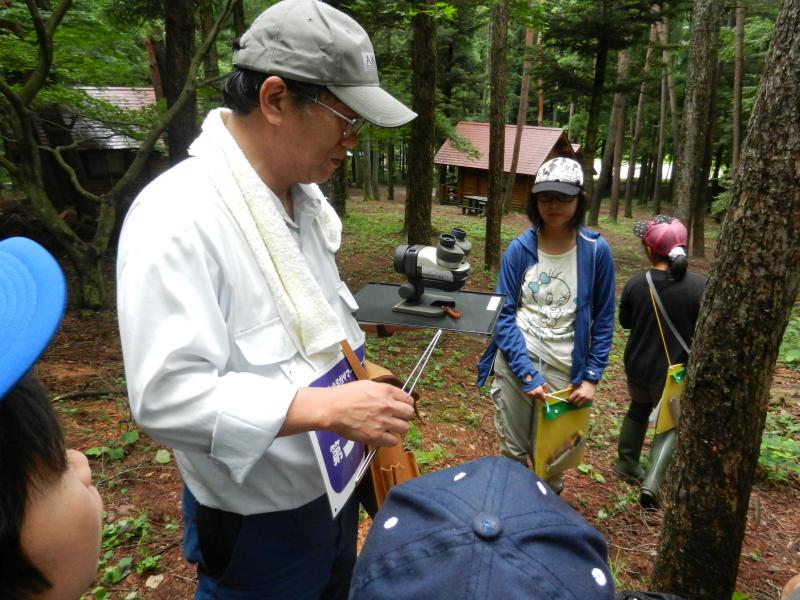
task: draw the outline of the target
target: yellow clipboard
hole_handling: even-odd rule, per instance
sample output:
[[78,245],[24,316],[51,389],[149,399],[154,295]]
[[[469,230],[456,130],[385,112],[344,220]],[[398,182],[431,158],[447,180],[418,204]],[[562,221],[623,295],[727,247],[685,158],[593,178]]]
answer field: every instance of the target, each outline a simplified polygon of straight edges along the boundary
[[582,462],[584,457],[589,423],[590,403],[579,408],[567,400],[573,389],[567,388],[548,394],[546,401],[535,401],[536,429],[534,452],[534,461],[535,473],[544,480],[550,480],[560,475],[568,469],[576,466]]
[[666,432],[677,427],[680,413],[680,399],[685,382],[686,372],[685,365],[681,363],[669,366],[665,384],[659,404],[659,409],[656,424],[656,435]]

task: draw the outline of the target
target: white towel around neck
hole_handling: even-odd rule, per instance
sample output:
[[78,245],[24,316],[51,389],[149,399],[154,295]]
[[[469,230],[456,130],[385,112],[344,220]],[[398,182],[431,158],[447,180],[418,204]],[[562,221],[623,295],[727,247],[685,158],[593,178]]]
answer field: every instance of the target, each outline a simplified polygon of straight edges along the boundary
[[[210,180],[233,215],[248,243],[273,296],[279,315],[298,348],[306,358],[322,352],[330,352],[345,336],[344,329],[307,265],[278,208],[279,199],[258,176],[225,125],[223,115],[230,114],[230,110],[219,108],[210,112],[203,123],[201,135],[190,146],[188,153],[201,161]],[[316,186],[307,186],[306,190],[315,191],[321,201],[321,209],[316,218],[328,249],[335,253],[341,243],[341,220]]]

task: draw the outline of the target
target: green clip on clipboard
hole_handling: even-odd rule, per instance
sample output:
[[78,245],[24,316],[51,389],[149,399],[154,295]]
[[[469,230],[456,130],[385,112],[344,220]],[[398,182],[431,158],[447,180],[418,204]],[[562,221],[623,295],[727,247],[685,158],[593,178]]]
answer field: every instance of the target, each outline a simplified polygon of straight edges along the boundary
[[591,403],[579,407],[571,403],[567,399],[572,390],[568,388],[549,394],[544,402],[536,400],[536,436],[534,453],[535,471],[542,479],[550,480],[560,475],[565,471],[581,463],[584,457],[589,423],[589,410]]

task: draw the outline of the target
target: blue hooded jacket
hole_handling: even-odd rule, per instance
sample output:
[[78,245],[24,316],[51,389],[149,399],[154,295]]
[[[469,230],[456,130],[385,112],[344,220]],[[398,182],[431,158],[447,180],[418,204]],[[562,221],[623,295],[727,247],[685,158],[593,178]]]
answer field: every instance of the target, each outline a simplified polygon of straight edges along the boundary
[[[609,245],[599,233],[580,227],[577,238],[577,303],[575,321],[575,337],[572,353],[571,384],[579,385],[583,380],[598,382],[607,363],[613,335],[615,311],[615,279],[613,259]],[[493,371],[494,360],[497,349],[502,350],[511,370],[519,379],[526,393],[545,383],[543,376],[536,370],[528,354],[523,334],[516,325],[516,313],[521,299],[523,278],[527,270],[538,262],[536,231],[532,227],[512,241],[504,253],[495,292],[505,295],[504,304],[495,326],[495,331],[489,346],[479,361],[477,385],[482,387]],[[528,374],[532,376],[531,381],[523,381]]]

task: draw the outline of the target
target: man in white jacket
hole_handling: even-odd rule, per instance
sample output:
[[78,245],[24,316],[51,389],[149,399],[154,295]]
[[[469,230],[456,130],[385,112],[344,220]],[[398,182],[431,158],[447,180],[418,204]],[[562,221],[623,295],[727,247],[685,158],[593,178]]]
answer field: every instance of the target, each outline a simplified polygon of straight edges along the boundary
[[[151,183],[134,201],[121,233],[117,269],[118,313],[131,408],[136,422],[155,440],[173,448],[184,482],[184,554],[199,567],[196,598],[345,598],[355,557],[357,503],[346,495],[354,482],[350,465],[363,454],[363,444],[390,446],[406,431],[414,410],[411,398],[396,387],[367,381],[354,381],[339,345],[345,339],[362,359],[364,335],[351,315],[358,306],[337,272],[334,256],[341,239],[341,222],[315,185],[328,179],[357,141],[357,131],[366,123],[393,128],[413,120],[415,114],[379,87],[374,53],[367,34],[353,19],[317,0],[285,0],[267,9],[241,38],[233,58],[235,68],[225,84],[225,108],[210,112],[188,158]],[[330,500],[339,491],[344,496],[341,507]]]

